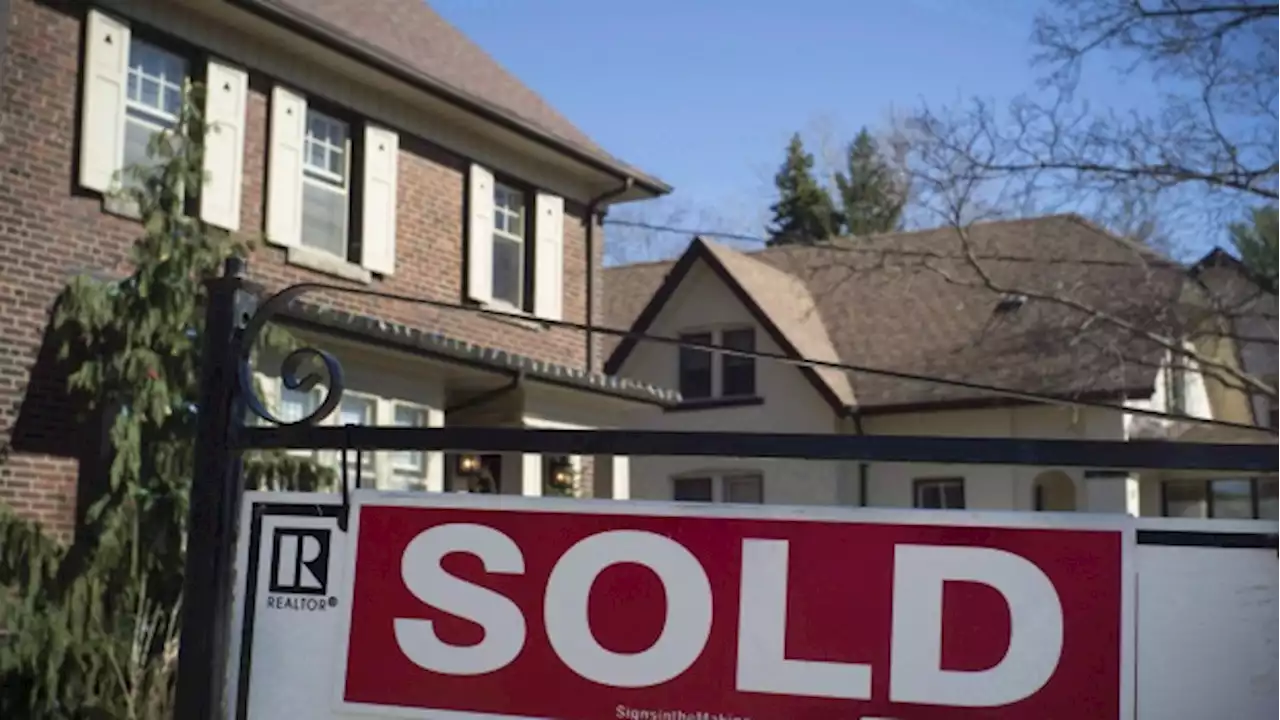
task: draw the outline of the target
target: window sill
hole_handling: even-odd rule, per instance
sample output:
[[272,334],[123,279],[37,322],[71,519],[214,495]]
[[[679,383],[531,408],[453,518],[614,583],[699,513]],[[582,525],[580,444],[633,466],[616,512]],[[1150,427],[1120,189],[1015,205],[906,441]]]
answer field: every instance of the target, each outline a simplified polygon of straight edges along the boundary
[[539,318],[526,311],[501,301],[494,301],[486,303],[482,303],[480,307],[489,312],[487,316],[499,321],[527,329],[540,330],[547,327]]
[[364,284],[372,284],[373,276],[369,270],[339,258],[331,254],[305,247],[288,247],[286,258],[287,263],[340,278]]
[[104,212],[127,219],[140,221],[142,217],[139,205],[133,198],[115,194],[103,194],[102,207]]
[[763,405],[765,401],[763,397],[757,396],[705,398],[685,400],[678,404],[665,408],[665,412],[678,412],[741,407],[758,406]]

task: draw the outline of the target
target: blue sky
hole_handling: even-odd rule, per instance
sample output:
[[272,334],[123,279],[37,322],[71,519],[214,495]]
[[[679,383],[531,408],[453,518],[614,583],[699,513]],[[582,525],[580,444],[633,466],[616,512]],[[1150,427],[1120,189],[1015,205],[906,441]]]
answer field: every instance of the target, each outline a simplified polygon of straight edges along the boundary
[[[1004,102],[1034,87],[1037,70],[1030,65],[1032,21],[1040,0],[890,0],[652,0],[642,3],[590,0],[430,0],[431,5],[611,152],[666,180],[677,189],[664,208],[684,211],[686,224],[715,224],[717,229],[758,232],[772,197],[772,177],[791,132],[846,141],[863,125],[884,126],[890,111],[954,102],[973,96]],[[1119,109],[1153,107],[1156,100],[1152,84],[1097,68],[1088,77],[1085,98],[1094,104]]]

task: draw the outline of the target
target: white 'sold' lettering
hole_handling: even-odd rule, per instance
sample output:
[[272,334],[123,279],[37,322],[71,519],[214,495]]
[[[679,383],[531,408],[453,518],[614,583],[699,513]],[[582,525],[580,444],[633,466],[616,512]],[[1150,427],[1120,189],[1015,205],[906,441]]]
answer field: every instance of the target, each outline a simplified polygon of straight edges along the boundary
[[[895,547],[889,674],[890,699],[895,702],[970,707],[999,707],[1031,696],[1048,682],[1058,665],[1064,643],[1062,603],[1051,581],[1035,564],[1013,553],[990,548],[900,544]],[[679,677],[699,658],[709,638],[713,616],[712,587],[700,562],[690,551],[669,537],[636,529],[597,533],[576,543],[559,558],[546,584],[543,621],[552,650],[578,675],[600,685],[621,688],[651,687]],[[407,546],[400,562],[404,585],[419,601],[484,627],[483,641],[459,647],[441,641],[430,620],[396,618],[393,631],[401,652],[418,667],[437,673],[462,676],[496,672],[516,659],[526,643],[527,621],[519,607],[504,595],[448,574],[440,564],[447,554],[459,552],[475,555],[488,573],[523,575],[524,554],[508,535],[485,525],[455,522],[422,531]],[[873,668],[870,664],[788,659],[785,654],[789,543],[785,540],[743,539],[735,684],[738,691],[798,696],[870,700]],[[587,617],[588,597],[596,577],[619,562],[644,565],[661,580],[666,596],[665,626],[651,647],[636,653],[616,653],[602,646],[592,634]],[[1003,659],[983,671],[954,671],[942,669],[942,601],[944,582],[976,582],[998,591],[1009,609],[1010,637]]]

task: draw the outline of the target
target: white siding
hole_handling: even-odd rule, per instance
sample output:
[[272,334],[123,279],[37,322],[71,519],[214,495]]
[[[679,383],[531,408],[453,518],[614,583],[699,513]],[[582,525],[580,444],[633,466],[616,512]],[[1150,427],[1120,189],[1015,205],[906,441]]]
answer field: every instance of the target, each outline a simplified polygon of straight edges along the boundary
[[[758,392],[766,401],[761,405],[648,414],[633,420],[635,426],[649,429],[832,433],[839,425],[830,407],[795,367],[760,359],[756,367]],[[707,469],[717,471],[748,469],[763,472],[765,503],[836,505],[840,463],[740,458],[631,457],[630,491],[633,499],[671,500],[670,476]],[[729,289],[703,264],[693,268],[648,332],[659,335],[673,335],[685,330],[716,326],[756,326],[756,349],[771,354],[781,350]],[[665,387],[677,387],[677,349],[671,345],[638,343],[619,374]]]

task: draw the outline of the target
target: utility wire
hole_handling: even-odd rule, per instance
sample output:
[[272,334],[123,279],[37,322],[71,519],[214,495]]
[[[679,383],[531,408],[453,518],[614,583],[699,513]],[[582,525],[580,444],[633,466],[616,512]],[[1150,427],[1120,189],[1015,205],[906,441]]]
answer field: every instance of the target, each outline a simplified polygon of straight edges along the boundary
[[[768,246],[769,239],[761,236],[658,224],[605,217],[603,225],[649,230],[659,232],[738,241]],[[846,242],[841,244],[815,243],[800,247],[824,247],[844,253],[929,259],[968,259],[968,254],[861,246],[856,242]],[[1024,255],[983,254],[977,253],[973,258],[982,260],[1089,266],[1134,267],[1139,265],[1134,261],[1074,258],[1035,257]],[[1156,261],[1146,260],[1145,264],[1156,267],[1181,268],[1175,261]],[[912,234],[913,230],[899,233],[888,233],[865,236],[868,239],[890,235]],[[852,235],[845,239],[856,240]]]
[[[1210,426],[1276,433],[1275,429],[1264,428],[1254,425],[1168,413],[1083,399],[1073,399],[1047,394],[1022,391],[990,385],[853,364],[792,357],[784,354],[734,349],[709,344],[695,343],[675,338],[578,322],[529,317],[524,319],[544,326],[595,333],[642,342],[648,342],[760,360],[771,360],[798,367],[830,369],[947,386],[993,394],[998,396],[1060,406],[1104,409],[1129,414]],[[332,291],[471,313],[509,320],[513,317],[512,313],[471,305],[325,283],[300,283],[289,287]]]

